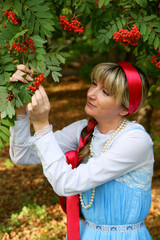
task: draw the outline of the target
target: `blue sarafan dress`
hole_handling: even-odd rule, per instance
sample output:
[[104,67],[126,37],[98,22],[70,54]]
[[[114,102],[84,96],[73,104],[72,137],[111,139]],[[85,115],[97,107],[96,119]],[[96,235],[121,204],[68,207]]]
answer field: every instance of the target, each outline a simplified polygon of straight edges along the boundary
[[[88,221],[80,221],[80,225],[81,237],[82,240],[92,240],[90,239],[99,240],[148,240],[152,239],[146,227],[143,222],[150,210],[151,200],[151,187],[148,188],[149,184],[149,179],[152,177],[146,172],[134,171],[130,173],[115,180],[106,183],[96,188],[94,201],[92,206],[88,209],[81,208],[84,218]],[[92,189],[83,193],[83,200],[85,205],[88,205],[92,193]],[[106,227],[103,230],[103,225]]]
[[[85,219],[86,220],[80,220],[80,224],[81,240],[144,240],[148,240],[152,239],[144,223],[145,219],[149,213],[151,204],[151,182],[153,173],[150,171],[146,171],[134,170],[120,177],[95,188],[95,194],[94,201],[91,207],[85,210],[80,204],[81,211]],[[89,190],[83,193],[83,201],[85,206],[89,204],[91,198],[92,190]]]

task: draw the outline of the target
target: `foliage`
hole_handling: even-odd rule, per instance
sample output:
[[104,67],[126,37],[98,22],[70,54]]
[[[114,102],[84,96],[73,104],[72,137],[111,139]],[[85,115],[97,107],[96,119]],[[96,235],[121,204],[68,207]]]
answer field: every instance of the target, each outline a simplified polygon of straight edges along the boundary
[[[126,56],[134,64],[139,67],[150,77],[152,77],[152,89],[155,89],[150,94],[152,98],[159,85],[159,77],[160,57],[160,14],[159,3],[154,0],[135,0],[131,1],[123,0],[71,0],[73,1],[65,0],[12,0],[1,0],[0,15],[0,109],[1,114],[0,123],[0,149],[3,148],[3,141],[7,142],[10,134],[8,130],[10,126],[14,124],[15,118],[15,107],[19,108],[25,103],[30,103],[32,94],[28,89],[29,84],[23,84],[20,82],[14,83],[10,83],[10,77],[15,70],[18,64],[23,63],[34,70],[37,73],[44,73],[45,78],[50,74],[54,81],[58,81],[61,76],[61,64],[64,64],[70,53],[75,53],[74,45],[79,44],[80,48],[79,55],[83,50],[91,57],[97,53],[108,54],[114,47],[120,52],[117,61],[122,61]],[[141,35],[137,46],[123,45],[113,39],[113,34],[121,29],[130,31],[135,23]],[[71,33],[62,29],[59,23],[60,19],[63,15],[70,20],[80,20],[85,31],[81,34]],[[25,53],[21,50],[17,51],[13,46],[19,44],[25,45],[25,41],[30,39],[34,42],[35,52],[32,48],[28,49]],[[19,23],[15,25],[9,17],[3,13],[7,10],[11,10],[17,17]],[[10,102],[7,98],[10,90],[14,96]],[[84,50],[82,47],[88,44],[91,48]],[[156,62],[151,63],[153,56],[156,56]],[[2,123],[2,119],[8,121],[7,125]],[[88,67],[81,69],[85,72]],[[52,43],[48,43],[50,38]]]

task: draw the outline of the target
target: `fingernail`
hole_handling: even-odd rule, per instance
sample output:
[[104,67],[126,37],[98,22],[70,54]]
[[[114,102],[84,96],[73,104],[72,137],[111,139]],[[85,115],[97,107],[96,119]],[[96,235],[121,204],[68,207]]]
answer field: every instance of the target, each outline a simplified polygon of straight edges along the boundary
[[28,79],[32,81],[33,81],[33,78],[30,76],[28,76]]

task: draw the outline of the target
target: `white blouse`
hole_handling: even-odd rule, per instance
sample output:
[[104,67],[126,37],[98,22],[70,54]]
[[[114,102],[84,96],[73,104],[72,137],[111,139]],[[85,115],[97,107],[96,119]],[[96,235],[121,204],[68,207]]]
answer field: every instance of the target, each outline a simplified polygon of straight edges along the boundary
[[81,164],[76,169],[72,169],[71,165],[67,165],[64,153],[71,150],[75,150],[78,146],[80,137],[81,130],[87,125],[87,120],[80,120],[54,133],[51,131],[45,135],[38,139],[35,135],[33,136],[30,135],[30,121],[27,115],[23,118],[15,121],[15,126],[10,128],[11,133],[10,140],[10,157],[15,164],[38,164],[42,163],[44,173],[56,193],[61,196],[68,196],[75,195],[105,183],[111,180],[116,179],[132,171],[136,170],[151,173],[153,172],[154,155],[153,154],[153,143],[149,135],[145,131],[143,127],[135,121],[129,122],[124,130],[121,131],[113,141],[109,150],[101,154],[100,154],[107,140],[115,130],[110,131],[106,134],[101,134],[96,126],[94,130],[91,147],[92,147],[92,151],[96,156],[91,158],[86,164]]

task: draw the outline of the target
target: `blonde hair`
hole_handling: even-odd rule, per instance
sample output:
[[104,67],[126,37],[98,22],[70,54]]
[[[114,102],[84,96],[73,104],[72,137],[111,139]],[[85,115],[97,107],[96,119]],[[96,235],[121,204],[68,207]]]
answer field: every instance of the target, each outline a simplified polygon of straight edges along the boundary
[[[126,76],[123,70],[118,64],[114,63],[100,63],[93,68],[91,75],[91,81],[93,82],[94,80],[98,82],[101,82],[107,90],[115,99],[117,103],[120,102],[125,109],[129,109],[129,94],[128,83],[126,77]],[[139,68],[135,67],[139,74],[141,79],[142,87],[142,94],[141,103],[139,107],[136,111],[136,112],[144,105],[146,98],[148,94],[149,86],[147,79],[145,75]]]
[[[116,102],[116,103],[121,102],[122,106],[126,109],[128,110],[129,108],[129,94],[128,83],[126,77],[126,76],[123,70],[118,64],[114,63],[100,63],[93,68],[91,75],[91,79],[92,83],[94,81],[102,83],[103,85],[111,95],[115,98]],[[140,69],[134,66],[138,72],[140,76],[142,85],[142,96],[140,105],[136,111],[134,112],[136,112],[144,105],[146,98],[148,94],[149,86],[149,84],[145,75]],[[79,153],[79,157],[83,158],[83,160],[85,160],[89,157],[90,151],[89,147],[92,137],[92,133],[88,138],[85,144],[85,146],[80,149]],[[85,127],[82,131],[81,133],[81,137],[83,138],[88,135],[87,131],[87,127]],[[91,117],[88,121],[88,123],[89,123],[92,118]]]

